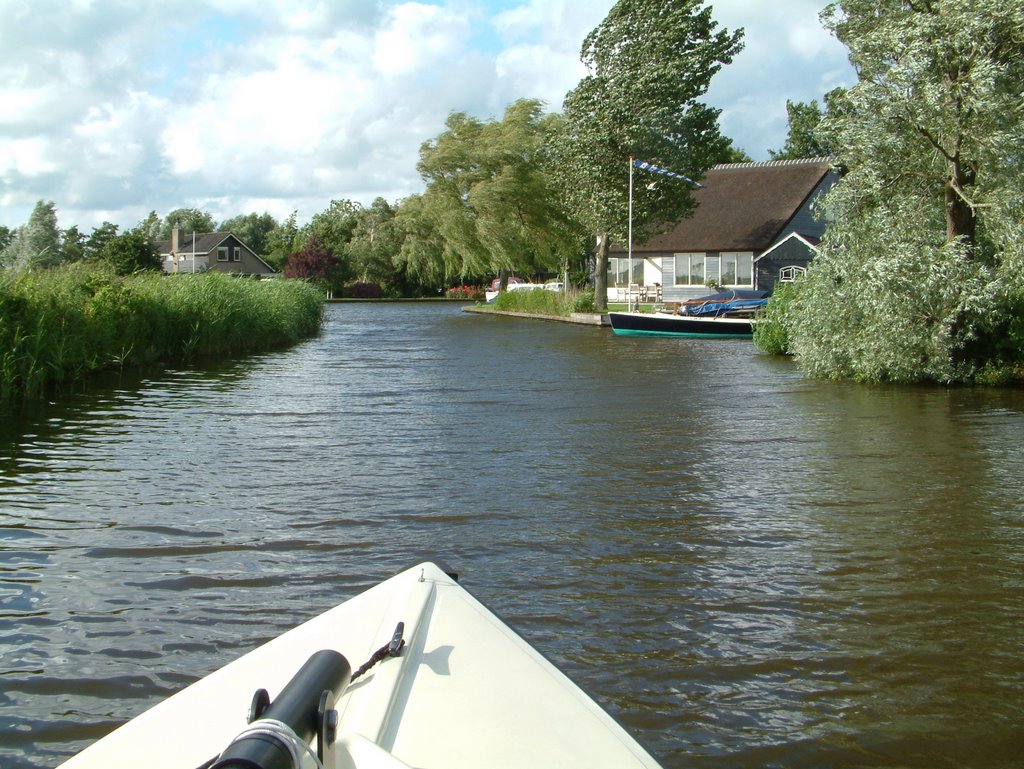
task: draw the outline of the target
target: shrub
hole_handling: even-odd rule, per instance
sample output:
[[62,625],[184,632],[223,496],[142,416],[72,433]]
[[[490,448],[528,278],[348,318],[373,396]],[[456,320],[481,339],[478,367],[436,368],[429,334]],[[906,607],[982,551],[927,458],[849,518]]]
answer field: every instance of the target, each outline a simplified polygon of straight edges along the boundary
[[485,290],[478,286],[463,285],[449,288],[445,293],[447,299],[465,300],[482,301],[485,297]]
[[597,311],[596,308],[595,295],[593,289],[586,289],[578,294],[573,301],[573,312],[584,313],[593,313]]
[[571,312],[571,302],[567,300],[566,295],[560,292],[538,288],[529,290],[505,291],[498,294],[494,301],[495,308],[504,311],[561,316],[568,316]]
[[364,282],[355,282],[344,287],[341,292],[341,297],[364,299],[379,299],[383,297],[383,291],[380,285],[376,283]]
[[777,284],[767,305],[758,315],[758,322],[753,325],[753,341],[758,348],[771,355],[790,355],[789,336],[787,326],[787,319],[798,293],[799,282],[795,283]]

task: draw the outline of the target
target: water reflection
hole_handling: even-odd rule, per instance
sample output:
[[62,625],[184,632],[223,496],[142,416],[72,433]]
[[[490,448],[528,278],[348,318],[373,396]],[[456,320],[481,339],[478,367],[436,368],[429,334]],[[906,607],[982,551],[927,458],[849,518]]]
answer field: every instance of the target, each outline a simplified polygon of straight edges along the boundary
[[466,584],[600,699],[669,766],[862,766],[1007,765],[1019,757],[1021,612],[1024,608],[1024,396],[1020,393],[868,387],[802,381],[789,364],[760,356],[746,343],[618,338],[596,329],[468,316],[449,306],[332,306],[323,336],[287,352],[116,382],[18,414],[0,423],[0,650],[6,670],[0,700],[0,764],[47,767],[171,691],[427,554],[456,564]]

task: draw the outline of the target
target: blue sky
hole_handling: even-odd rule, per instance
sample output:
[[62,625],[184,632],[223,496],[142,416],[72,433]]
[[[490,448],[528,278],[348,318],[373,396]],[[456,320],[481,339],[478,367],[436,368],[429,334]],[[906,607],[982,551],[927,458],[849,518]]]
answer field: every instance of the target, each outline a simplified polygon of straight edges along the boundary
[[[268,211],[280,219],[297,210],[300,223],[341,197],[366,204],[379,195],[392,201],[423,189],[415,167],[420,143],[437,135],[450,111],[464,111],[482,118],[497,117],[518,97],[542,98],[553,110],[584,73],[578,57],[583,37],[606,15],[614,0],[179,0],[145,3],[123,0],[0,0],[0,99],[0,225],[24,224],[37,199],[55,201],[62,228],[76,223],[86,231],[106,220],[131,228],[154,209],[161,216],[178,207],[201,207],[219,220],[243,213]],[[767,149],[782,147],[786,134],[785,100],[808,101],[855,80],[844,49],[816,20],[825,0],[717,0],[713,16],[727,29],[746,28],[745,50],[714,79],[706,101],[721,110],[722,131],[756,160],[767,159]]]

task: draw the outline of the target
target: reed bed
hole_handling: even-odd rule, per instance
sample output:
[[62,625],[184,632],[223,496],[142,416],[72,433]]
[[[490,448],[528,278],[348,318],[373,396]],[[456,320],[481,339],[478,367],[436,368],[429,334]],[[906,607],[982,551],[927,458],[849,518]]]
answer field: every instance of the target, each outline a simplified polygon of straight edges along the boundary
[[317,332],[323,317],[322,293],[306,283],[292,280],[255,281],[217,273],[179,275],[139,274],[123,277],[94,266],[79,264],[62,268],[16,274],[0,272],[0,402],[37,399],[53,389],[73,385],[97,370],[175,362],[283,348]]

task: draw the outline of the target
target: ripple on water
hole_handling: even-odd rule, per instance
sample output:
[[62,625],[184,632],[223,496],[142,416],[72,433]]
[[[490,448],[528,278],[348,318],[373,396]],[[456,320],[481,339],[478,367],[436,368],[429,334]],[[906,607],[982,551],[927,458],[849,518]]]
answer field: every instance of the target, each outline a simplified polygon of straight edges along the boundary
[[1024,396],[1018,393],[877,388],[802,381],[789,365],[758,355],[751,344],[614,337],[605,330],[467,316],[449,305],[331,305],[323,335],[284,352],[136,378],[125,377],[0,423],[0,765],[48,768],[158,700],[259,644],[426,556],[454,565],[466,585],[599,699],[667,766],[1009,766],[1020,759],[1020,617],[1024,611]]

